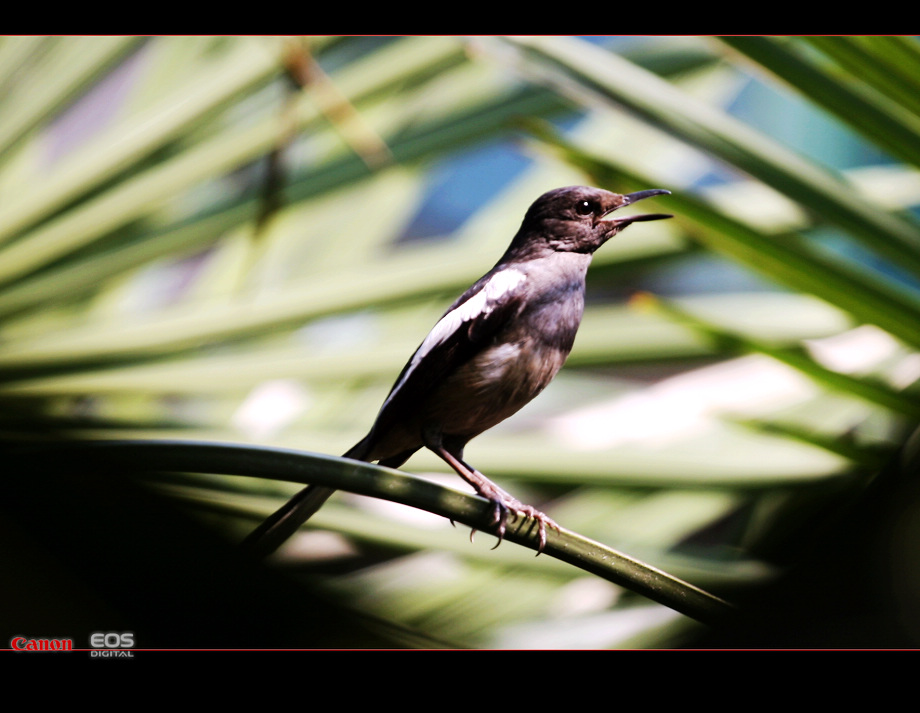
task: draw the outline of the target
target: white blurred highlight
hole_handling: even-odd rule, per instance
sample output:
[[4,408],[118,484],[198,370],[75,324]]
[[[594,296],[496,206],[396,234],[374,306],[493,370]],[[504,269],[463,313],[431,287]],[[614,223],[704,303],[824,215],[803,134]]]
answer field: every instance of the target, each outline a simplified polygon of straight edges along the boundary
[[607,403],[578,410],[554,421],[553,429],[573,447],[588,450],[603,449],[627,443],[647,443],[660,446],[705,432],[714,418],[723,413],[763,413],[813,396],[817,389],[808,379],[789,368],[765,356],[754,355],[681,374]]
[[[572,447],[587,450],[600,450],[629,443],[657,447],[702,434],[710,428],[715,420],[724,416],[757,417],[807,400],[819,394],[819,387],[807,377],[790,367],[763,355],[751,355],[680,374],[611,401],[576,410],[552,421],[550,429]],[[902,387],[920,378],[920,357],[908,354],[894,338],[876,327],[862,326],[834,336],[806,342],[806,347],[815,360],[830,369],[849,374],[865,373],[882,367],[894,386]]]
[[277,433],[292,422],[307,409],[311,400],[308,392],[300,383],[292,380],[271,380],[258,385],[251,391],[237,409],[232,418],[232,425],[251,439],[265,439]]
[[899,349],[899,343],[887,333],[877,327],[865,325],[840,334],[816,340],[806,340],[805,345],[813,358],[827,368],[843,373],[852,374],[871,369],[883,361],[896,356]]

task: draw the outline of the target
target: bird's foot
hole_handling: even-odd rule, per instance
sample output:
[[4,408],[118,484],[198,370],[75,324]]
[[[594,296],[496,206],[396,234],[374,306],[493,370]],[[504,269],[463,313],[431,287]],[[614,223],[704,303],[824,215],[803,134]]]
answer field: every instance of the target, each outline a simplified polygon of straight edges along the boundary
[[[519,529],[529,520],[528,532],[532,532],[533,528],[537,526],[539,541],[537,551],[538,556],[544,549],[547,541],[546,532],[547,528],[559,531],[559,526],[550,518],[541,511],[529,505],[523,503],[496,487],[494,491],[490,489],[480,495],[487,498],[491,501],[493,509],[493,524],[498,541],[493,549],[499,546],[503,540],[509,521],[513,522],[520,519]],[[475,533],[474,529],[471,533],[471,540]]]

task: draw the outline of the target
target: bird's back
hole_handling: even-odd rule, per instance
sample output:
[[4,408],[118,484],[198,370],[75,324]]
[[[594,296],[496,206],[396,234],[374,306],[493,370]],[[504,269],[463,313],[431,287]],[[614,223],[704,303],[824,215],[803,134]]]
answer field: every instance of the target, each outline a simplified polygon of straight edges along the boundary
[[[564,363],[571,349],[583,314],[585,276],[591,255],[556,252],[516,265],[511,272],[500,263],[476,284],[480,287],[472,296],[464,295],[451,307],[404,369],[379,414],[372,431],[372,459],[385,459],[423,447],[422,431],[432,428],[454,442],[463,444],[517,412],[548,385]],[[435,345],[442,324],[448,336]],[[506,282],[500,286],[490,282],[497,274]],[[481,298],[493,286],[489,299]]]

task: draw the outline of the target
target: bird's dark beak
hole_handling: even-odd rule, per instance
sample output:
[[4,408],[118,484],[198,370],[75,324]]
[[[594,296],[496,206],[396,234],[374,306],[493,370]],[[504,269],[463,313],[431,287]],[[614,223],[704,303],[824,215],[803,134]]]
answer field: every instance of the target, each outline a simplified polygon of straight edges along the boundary
[[671,218],[673,216],[669,214],[645,214],[630,216],[625,216],[618,218],[606,217],[620,208],[634,203],[649,197],[660,195],[669,195],[670,191],[663,189],[649,189],[628,194],[623,195],[623,202],[618,206],[606,212],[602,218],[605,222],[610,223],[612,227],[621,228],[634,222],[639,222]]

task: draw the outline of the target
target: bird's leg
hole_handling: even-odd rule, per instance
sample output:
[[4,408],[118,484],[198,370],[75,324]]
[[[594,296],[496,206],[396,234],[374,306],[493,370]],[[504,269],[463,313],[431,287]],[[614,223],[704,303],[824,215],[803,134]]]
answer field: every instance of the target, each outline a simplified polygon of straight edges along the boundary
[[532,506],[524,504],[499,487],[480,472],[463,461],[459,455],[453,453],[444,446],[439,437],[426,446],[447,463],[483,497],[493,504],[493,521],[498,539],[497,547],[503,539],[509,512],[515,520],[518,514],[532,520],[531,527],[535,524],[539,527],[539,537],[538,554],[543,551],[546,543],[546,528],[549,527],[558,531],[558,525],[546,515]]

